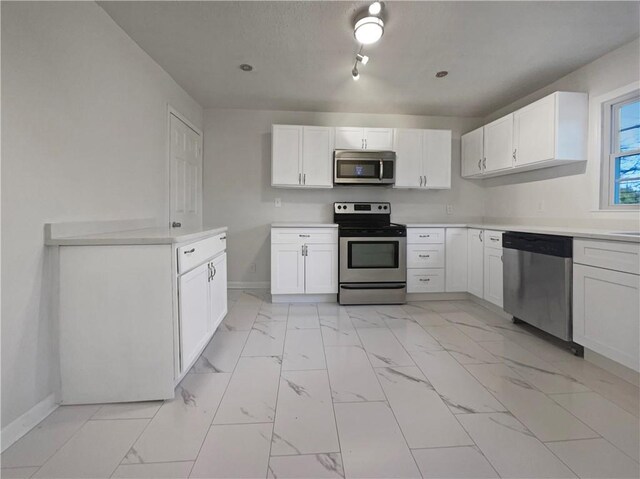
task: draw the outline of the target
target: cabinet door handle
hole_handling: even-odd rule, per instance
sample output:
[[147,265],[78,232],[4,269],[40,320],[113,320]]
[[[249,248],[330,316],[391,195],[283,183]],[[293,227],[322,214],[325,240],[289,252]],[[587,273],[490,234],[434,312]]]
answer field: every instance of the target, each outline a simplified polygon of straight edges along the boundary
[[307,173],[303,174],[303,185],[306,185],[306,174]]
[[214,265],[212,265],[213,270],[212,279],[214,278],[217,273],[217,271]]
[[513,154],[512,156],[514,161],[517,161],[517,149],[514,149]]
[[480,242],[483,242],[483,233],[482,229],[479,233],[479,238]]
[[226,236],[223,236],[221,237],[220,238],[221,241],[226,240]]
[[428,258],[431,256],[429,255],[419,255],[420,258]]
[[420,180],[420,187],[422,187],[422,176],[419,176]]
[[487,157],[483,158],[483,164],[482,162],[483,168],[484,169],[486,169],[486,158]]
[[419,281],[424,282],[429,282],[430,280],[430,278],[420,278]]
[[303,174],[299,173],[299,186],[302,182],[302,175]]
[[481,170],[482,170],[482,159],[481,157],[478,161],[478,169]]
[[195,248],[192,248],[192,249],[184,251],[183,253],[186,254],[190,254],[194,252],[195,252]]
[[427,184],[427,178],[425,174],[424,179],[424,185],[426,188]]
[[367,149],[368,147],[367,143],[367,139],[365,137],[364,142],[364,148]]

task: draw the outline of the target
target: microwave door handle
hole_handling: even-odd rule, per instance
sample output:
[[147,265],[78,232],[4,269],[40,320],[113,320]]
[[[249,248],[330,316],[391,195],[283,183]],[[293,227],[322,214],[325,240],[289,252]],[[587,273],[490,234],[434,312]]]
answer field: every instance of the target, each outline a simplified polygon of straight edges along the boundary
[[382,159],[379,159],[380,163],[379,180],[382,181],[384,181],[383,180],[384,163]]

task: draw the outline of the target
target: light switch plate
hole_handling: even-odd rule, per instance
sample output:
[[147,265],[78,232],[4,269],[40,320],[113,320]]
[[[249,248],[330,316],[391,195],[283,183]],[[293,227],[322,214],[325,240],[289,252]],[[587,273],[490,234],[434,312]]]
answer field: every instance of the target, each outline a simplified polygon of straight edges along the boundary
[[446,214],[448,215],[452,215],[453,213],[453,205],[452,205],[448,204],[450,205],[446,205]]

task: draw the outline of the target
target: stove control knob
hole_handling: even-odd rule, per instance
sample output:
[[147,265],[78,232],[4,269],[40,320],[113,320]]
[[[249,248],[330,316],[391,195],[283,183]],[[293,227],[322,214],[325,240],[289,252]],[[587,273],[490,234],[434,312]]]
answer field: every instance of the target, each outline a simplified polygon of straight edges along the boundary
[[381,210],[382,208],[381,204],[380,206],[379,204],[378,209]]
[[347,209],[347,205],[343,205],[343,209]]
[[383,208],[386,210],[387,208],[388,210],[388,206],[386,204]]
[[339,205],[338,204],[337,209],[341,209],[342,207],[343,206]]

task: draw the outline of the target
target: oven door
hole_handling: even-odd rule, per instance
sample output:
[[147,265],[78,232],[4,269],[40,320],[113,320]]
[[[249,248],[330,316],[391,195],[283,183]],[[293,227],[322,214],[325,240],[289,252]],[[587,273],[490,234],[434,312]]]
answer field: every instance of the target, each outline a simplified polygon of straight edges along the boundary
[[341,237],[340,242],[340,264],[339,277],[340,283],[375,283],[406,282],[406,237]]

